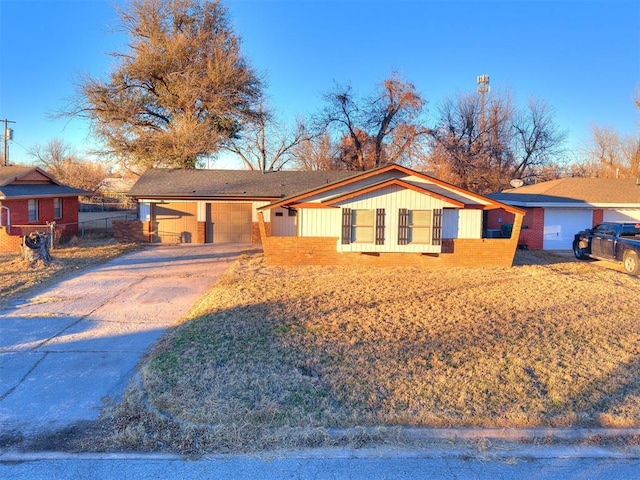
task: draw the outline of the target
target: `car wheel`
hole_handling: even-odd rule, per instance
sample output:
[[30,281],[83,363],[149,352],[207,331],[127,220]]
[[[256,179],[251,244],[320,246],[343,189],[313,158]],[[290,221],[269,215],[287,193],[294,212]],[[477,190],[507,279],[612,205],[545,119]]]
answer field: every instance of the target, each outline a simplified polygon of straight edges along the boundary
[[640,272],[640,263],[638,257],[635,251],[630,250],[626,250],[623,256],[623,265],[626,272],[633,275],[638,275]]
[[585,249],[581,248],[580,249],[579,243],[575,242],[574,242],[573,247],[573,251],[576,258],[581,260],[585,259],[587,255]]

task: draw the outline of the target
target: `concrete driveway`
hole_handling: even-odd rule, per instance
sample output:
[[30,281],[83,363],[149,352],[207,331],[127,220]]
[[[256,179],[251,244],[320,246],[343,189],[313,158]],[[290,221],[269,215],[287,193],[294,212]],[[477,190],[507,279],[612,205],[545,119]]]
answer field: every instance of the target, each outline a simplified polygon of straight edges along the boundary
[[117,258],[101,266],[94,267],[0,310],[0,435],[18,435],[27,437],[72,426],[79,422],[96,420],[104,403],[118,397],[132,376],[139,360],[169,327],[175,324],[242,251],[249,249],[251,245],[192,245],[152,246]]

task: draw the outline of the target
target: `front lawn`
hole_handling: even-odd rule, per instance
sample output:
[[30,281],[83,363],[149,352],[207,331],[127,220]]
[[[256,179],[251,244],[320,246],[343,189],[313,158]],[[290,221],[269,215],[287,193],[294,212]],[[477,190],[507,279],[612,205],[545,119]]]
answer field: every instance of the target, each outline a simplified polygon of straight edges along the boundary
[[640,426],[640,364],[639,279],[592,265],[539,252],[518,252],[517,266],[510,268],[440,269],[308,267],[296,268],[265,267],[260,254],[243,257],[208,293],[192,311],[188,320],[165,337],[141,365],[139,380],[130,387],[123,402],[104,416],[109,428],[107,446],[123,448],[186,451],[219,451],[327,444],[336,440],[328,434],[335,428],[357,433],[359,427],[378,427],[379,440],[387,441],[402,426],[448,427],[463,426],[531,427],[536,426]]

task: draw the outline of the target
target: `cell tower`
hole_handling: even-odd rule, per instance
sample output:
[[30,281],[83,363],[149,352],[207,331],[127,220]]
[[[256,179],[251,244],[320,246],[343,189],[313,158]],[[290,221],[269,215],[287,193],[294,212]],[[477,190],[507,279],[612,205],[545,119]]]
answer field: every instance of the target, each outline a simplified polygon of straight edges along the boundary
[[480,122],[481,130],[484,131],[485,121],[485,94],[490,93],[489,75],[484,74],[477,76],[477,90],[481,97],[481,103]]

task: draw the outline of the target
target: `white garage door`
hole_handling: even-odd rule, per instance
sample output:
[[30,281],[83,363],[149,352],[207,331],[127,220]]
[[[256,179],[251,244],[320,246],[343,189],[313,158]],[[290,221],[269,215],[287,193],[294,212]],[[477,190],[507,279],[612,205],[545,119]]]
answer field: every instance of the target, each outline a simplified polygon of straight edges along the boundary
[[580,231],[592,227],[593,214],[591,210],[583,209],[554,209],[546,208],[544,216],[544,225],[543,250],[568,250],[572,249],[572,242],[575,234]]
[[605,210],[603,220],[608,222],[617,221],[640,221],[640,209],[617,209],[615,210]]

